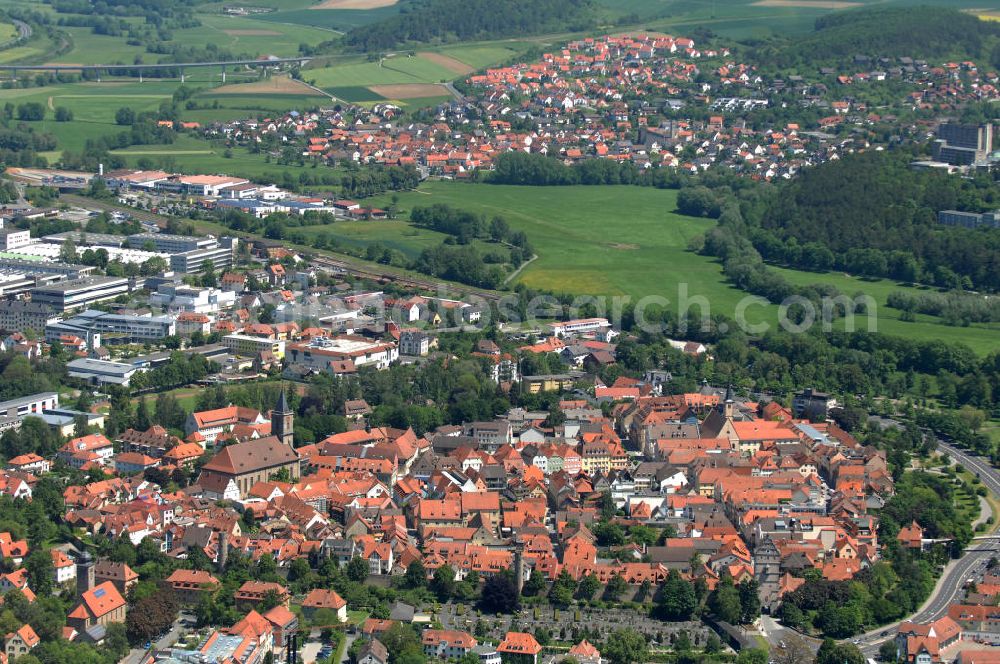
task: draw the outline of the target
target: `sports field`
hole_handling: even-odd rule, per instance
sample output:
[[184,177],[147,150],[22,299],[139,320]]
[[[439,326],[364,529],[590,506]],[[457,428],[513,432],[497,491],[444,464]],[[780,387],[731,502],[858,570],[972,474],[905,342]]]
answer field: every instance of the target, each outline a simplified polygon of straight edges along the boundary
[[[628,295],[635,301],[650,295],[668,298],[676,307],[679,284],[686,284],[688,296],[704,295],[713,311],[733,318],[735,307],[746,295],[727,283],[716,260],[686,251],[688,239],[713,227],[714,221],[675,214],[676,191],[624,186],[522,187],[431,181],[399,198],[402,216],[415,205],[446,203],[490,216],[501,215],[516,229],[525,231],[539,257],[518,275],[517,280],[530,286],[573,294]],[[937,338],[964,342],[982,354],[996,349],[1000,326],[947,327],[926,315],[911,323],[899,321],[898,312],[884,306],[887,293],[903,287],[888,281],[869,282],[842,275],[779,270],[791,281],[802,284],[831,283],[849,295],[866,291],[879,303],[879,331],[923,339]],[[776,321],[777,306],[753,307],[746,312],[749,323]]]

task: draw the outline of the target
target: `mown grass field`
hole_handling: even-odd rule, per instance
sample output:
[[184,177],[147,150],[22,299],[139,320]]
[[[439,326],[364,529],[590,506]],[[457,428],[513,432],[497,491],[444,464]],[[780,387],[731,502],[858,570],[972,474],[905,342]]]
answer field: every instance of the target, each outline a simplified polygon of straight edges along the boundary
[[225,174],[248,178],[257,181],[282,184],[286,172],[297,181],[301,173],[329,172],[328,169],[318,171],[310,165],[281,165],[268,162],[264,154],[253,154],[243,148],[233,148],[231,157],[225,157],[225,149],[189,135],[181,135],[172,145],[133,146],[111,152],[124,159],[129,167],[137,167],[141,159],[150,160],[155,167],[191,174]]
[[[444,203],[485,214],[503,216],[513,228],[526,232],[539,258],[519,273],[517,280],[533,287],[578,294],[631,296],[633,302],[647,296],[667,297],[676,309],[680,284],[686,284],[688,296],[704,295],[713,311],[731,317],[745,294],[728,284],[717,261],[686,251],[688,239],[711,228],[714,222],[675,214],[676,191],[622,186],[592,187],[518,187],[431,181],[417,191],[400,195],[401,217],[414,206]],[[779,270],[793,283],[831,283],[847,294],[866,291],[878,302],[878,331],[915,338],[964,342],[981,354],[997,349],[1000,327],[949,327],[926,315],[911,323],[898,320],[898,312],[884,306],[887,293],[901,287],[889,281],[869,282],[838,275]],[[777,306],[751,306],[745,315],[749,323],[777,321]],[[399,237],[399,242],[426,240],[420,235]],[[859,318],[858,327],[862,329],[866,321]]]
[[[0,103],[41,102],[47,109],[45,121],[27,123],[40,131],[52,133],[59,140],[59,150],[79,151],[87,140],[126,130],[115,123],[115,112],[126,105],[138,112],[156,111],[164,101],[168,101],[181,84],[176,80],[147,80],[140,84],[136,79],[100,82],[64,84],[46,87],[0,90]],[[219,81],[193,77],[186,82],[189,87],[202,88],[191,98],[200,108],[182,110],[182,120],[206,123],[250,117],[267,116],[291,110],[306,111],[330,101],[322,96],[269,94],[216,94],[213,89]],[[61,106],[72,109],[75,118],[70,122],[54,121],[55,109]],[[175,146],[143,146],[147,149],[174,151]],[[209,143],[200,143],[197,149],[209,150]]]
[[915,287],[886,279],[864,279],[840,273],[817,273],[781,268],[773,268],[793,283],[803,285],[815,283],[824,283],[834,285],[842,292],[850,296],[862,292],[872,297],[877,303],[879,310],[878,325],[881,332],[919,339],[957,339],[984,353],[1000,349],[1000,323],[976,324],[965,327],[946,326],[938,317],[918,314],[914,322],[900,320],[901,311],[887,306],[887,297],[892,291],[925,292],[934,290],[926,287]]
[[[115,124],[114,116],[118,108],[128,106],[139,112],[157,109],[162,102],[169,99],[179,83],[172,81],[122,82],[106,82],[100,83],[87,83],[67,84],[35,88],[0,90],[0,103],[10,102],[16,105],[26,102],[38,102],[46,106],[46,117],[43,121],[26,123],[39,131],[51,133],[57,138],[60,150],[80,151],[86,140],[125,130]],[[73,110],[74,118],[72,122],[55,122],[53,111],[61,105]]]
[[302,72],[302,78],[321,88],[365,87],[375,85],[418,83],[438,83],[453,80],[457,75],[444,67],[418,56],[399,56],[385,59],[381,62],[358,62],[314,69],[307,69]]
[[493,45],[488,44],[480,45],[471,44],[448,47],[439,49],[440,53],[460,61],[476,69],[480,69],[503,62],[512,58],[519,53],[524,51],[524,44],[517,47],[513,45],[509,46],[501,43]]
[[12,39],[17,35],[17,30],[13,24],[3,22],[5,23],[0,23],[0,43],[2,43]]

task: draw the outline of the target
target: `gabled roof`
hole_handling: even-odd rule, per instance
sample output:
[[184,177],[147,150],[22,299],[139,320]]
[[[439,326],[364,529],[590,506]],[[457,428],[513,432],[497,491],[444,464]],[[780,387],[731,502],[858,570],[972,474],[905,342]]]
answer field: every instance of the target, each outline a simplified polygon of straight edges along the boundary
[[89,617],[97,619],[124,606],[125,600],[111,581],[106,581],[87,591],[82,594],[80,607],[84,608]]
[[274,435],[225,447],[203,467],[203,470],[227,475],[241,475],[276,466],[291,463],[297,461],[299,457],[295,450],[284,444]]

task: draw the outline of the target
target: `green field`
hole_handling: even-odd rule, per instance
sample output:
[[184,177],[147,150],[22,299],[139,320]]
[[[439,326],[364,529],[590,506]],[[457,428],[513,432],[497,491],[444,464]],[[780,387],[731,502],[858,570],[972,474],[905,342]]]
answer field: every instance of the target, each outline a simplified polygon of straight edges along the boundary
[[[429,181],[417,191],[400,195],[402,215],[413,206],[445,203],[491,216],[502,215],[514,229],[525,231],[539,257],[518,275],[517,280],[527,285],[559,292],[599,295],[628,295],[635,302],[650,295],[668,298],[674,308],[679,299],[679,285],[686,284],[688,296],[704,295],[712,312],[732,317],[744,294],[727,283],[717,261],[686,251],[687,239],[712,227],[713,221],[676,215],[676,191],[623,186],[521,187]],[[947,327],[928,316],[918,316],[916,323],[899,321],[898,312],[883,305],[888,292],[902,287],[887,281],[869,282],[845,276],[781,270],[794,283],[831,283],[850,296],[861,290],[872,295],[878,304],[878,331],[924,339],[942,339],[964,342],[982,354],[996,349],[1000,326]],[[745,318],[751,323],[776,321],[777,306],[749,307]],[[426,242],[424,235],[400,236],[395,240],[404,246]],[[865,321],[860,319],[857,328],[863,328]]]
[[440,54],[446,55],[477,69],[480,69],[503,62],[512,58],[519,53],[525,51],[525,44],[518,48],[513,45],[501,44],[494,45],[462,45],[439,49]]
[[438,245],[446,239],[445,235],[431,230],[414,227],[409,222],[401,220],[386,220],[384,221],[345,221],[323,226],[313,226],[296,229],[308,236],[326,235],[343,245],[355,247],[365,247],[373,243],[379,243],[393,250],[397,251],[413,259],[424,249]]
[[0,51],[0,64],[8,63],[15,63],[19,61],[34,58],[44,53],[43,49],[34,45],[25,45],[23,46],[18,46]]
[[921,292],[932,289],[919,288],[885,279],[864,279],[840,273],[816,273],[780,268],[773,268],[793,284],[806,285],[816,283],[824,283],[834,285],[845,294],[852,295],[862,292],[874,298],[879,308],[879,331],[919,339],[947,338],[961,340],[979,351],[986,352],[1000,348],[1000,323],[976,324],[965,327],[946,326],[936,317],[920,314],[916,315],[916,320],[911,322],[900,320],[901,311],[887,306],[887,296],[893,291]]
[[161,56],[155,56],[146,52],[145,47],[128,45],[125,38],[94,34],[90,27],[63,27],[62,29],[72,38],[73,47],[68,51],[47,61],[57,64],[134,64],[137,57],[148,62],[156,62]]
[[[114,117],[118,108],[128,106],[139,112],[154,111],[165,101],[169,100],[174,92],[181,84],[176,80],[147,80],[141,83],[135,80],[63,84],[38,88],[24,88],[0,90],[0,104],[7,103],[39,102],[47,107],[47,115],[44,121],[27,123],[41,131],[52,133],[59,141],[59,150],[80,151],[86,140],[126,130],[116,124]],[[183,109],[180,116],[184,121],[210,122],[271,115],[292,110],[302,111],[318,107],[329,100],[321,96],[270,94],[266,95],[216,94],[211,86],[218,85],[218,81],[188,80],[189,87],[205,87],[194,95],[193,102],[209,108]],[[73,110],[74,118],[72,122],[55,122],[53,109],[64,106]],[[175,146],[143,146],[148,150],[161,149],[172,151]],[[207,150],[209,145],[201,143],[196,147],[189,147],[184,149]]]
[[17,29],[12,23],[0,23],[0,43],[3,43],[13,39],[17,36]]
[[285,172],[296,181],[301,173],[316,174],[317,170],[308,164],[303,166],[268,163],[264,154],[252,154],[244,148],[232,148],[232,157],[225,157],[225,149],[189,135],[180,135],[172,145],[135,146],[113,151],[114,155],[124,158],[129,167],[138,167],[139,159],[148,159],[156,167],[183,173],[196,174],[225,174],[248,178],[256,181],[282,184]]
[[[82,149],[86,140],[125,130],[114,122],[114,114],[121,106],[129,106],[138,111],[156,110],[162,102],[169,99],[180,83],[172,81],[148,81],[141,84],[134,82],[77,83],[35,88],[0,90],[0,103],[40,102],[47,107],[46,119],[40,122],[29,122],[36,130],[53,134],[59,141],[58,149],[77,151]],[[60,106],[71,108],[74,114],[74,120],[70,122],[55,122],[54,109]]]
[[458,78],[456,74],[448,69],[421,57],[412,57],[400,56],[386,59],[382,62],[363,62],[306,70],[302,71],[302,78],[324,89],[375,85],[417,83],[437,83],[449,81]]
[[325,9],[294,9],[286,11],[281,11],[260,15],[254,19],[271,23],[276,22],[320,27],[343,32],[355,27],[375,22],[391,16],[398,12],[398,7],[384,7],[367,10]]

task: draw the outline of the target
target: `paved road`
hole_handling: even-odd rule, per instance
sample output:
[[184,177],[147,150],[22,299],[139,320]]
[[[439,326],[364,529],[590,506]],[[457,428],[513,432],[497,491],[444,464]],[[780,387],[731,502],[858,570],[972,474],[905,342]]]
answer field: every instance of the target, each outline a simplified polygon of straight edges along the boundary
[[[989,559],[997,554],[996,544],[991,543],[974,544],[962,558],[949,563],[931,595],[917,613],[907,619],[919,623],[931,622],[947,614],[949,606],[960,597],[967,579],[981,575]],[[893,638],[899,623],[884,626],[857,638],[859,647],[866,656],[870,657],[876,654],[881,644]]]
[[[916,613],[907,619],[916,622],[930,622],[947,614],[948,606],[958,599],[967,580],[981,574],[990,558],[998,554],[997,541],[978,542],[974,541],[963,557],[952,561],[947,565],[930,596]],[[985,487],[995,495],[1000,495],[1000,473],[987,462],[938,439],[938,451],[977,475]],[[870,657],[876,654],[880,645],[893,637],[898,623],[881,627],[856,638],[859,647],[866,656]],[[878,417],[877,422],[884,427],[899,427],[899,422]]]
[[11,19],[11,22],[14,24],[18,31],[18,40],[26,40],[30,38],[33,32],[32,28],[29,24],[19,20]]
[[[190,620],[194,619],[191,613],[182,612],[174,623],[169,632],[155,642],[152,647],[152,650],[161,650],[166,649],[174,645],[180,637],[181,633],[189,629],[184,623],[185,619]],[[129,653],[121,662],[121,664],[138,664],[143,658],[148,649],[141,649],[133,648]]]

